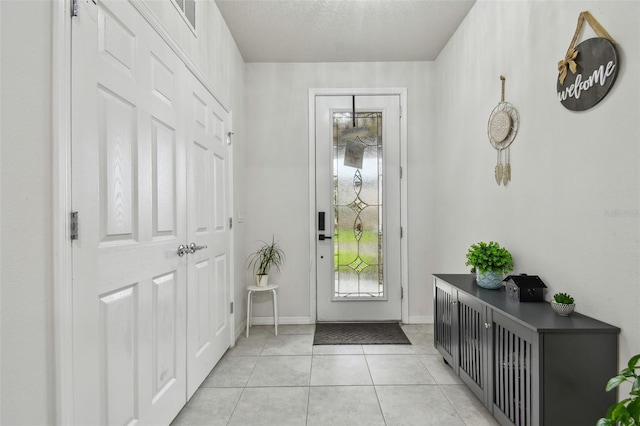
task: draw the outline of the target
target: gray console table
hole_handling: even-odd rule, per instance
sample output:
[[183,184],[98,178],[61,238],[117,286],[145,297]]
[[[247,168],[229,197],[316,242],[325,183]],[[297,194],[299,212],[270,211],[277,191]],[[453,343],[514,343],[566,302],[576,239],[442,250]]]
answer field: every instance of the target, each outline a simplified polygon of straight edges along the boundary
[[570,317],[561,317],[554,313],[548,303],[521,303],[507,298],[504,289],[489,290],[478,287],[473,276],[466,274],[434,274],[434,344],[444,359],[468,386],[502,425],[534,426],[541,425],[584,426],[594,424],[618,398],[615,391],[605,392],[605,386],[609,378],[617,374],[619,328],[575,312]]

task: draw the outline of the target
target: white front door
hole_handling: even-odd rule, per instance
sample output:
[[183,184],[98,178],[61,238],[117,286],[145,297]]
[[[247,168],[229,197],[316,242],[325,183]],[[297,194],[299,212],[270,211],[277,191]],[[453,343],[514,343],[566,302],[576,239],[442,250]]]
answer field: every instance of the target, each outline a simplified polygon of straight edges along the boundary
[[190,111],[187,129],[188,242],[200,248],[189,256],[187,296],[188,300],[187,337],[187,349],[188,397],[190,398],[233,341],[233,331],[230,322],[231,278],[230,250],[231,244],[231,149],[228,136],[229,128],[229,115],[223,108],[191,73],[187,73],[188,86],[186,102]]
[[401,307],[400,148],[400,99],[399,95],[360,96],[315,96],[316,196],[316,209],[317,321],[378,321],[401,320]]
[[119,1],[81,2],[79,14],[72,22],[72,206],[80,215],[79,239],[73,243],[73,298],[74,424],[168,424],[186,402],[185,342],[187,258],[176,255],[177,246],[186,241],[184,142],[179,110],[180,82],[185,65],[152,30],[128,2]]

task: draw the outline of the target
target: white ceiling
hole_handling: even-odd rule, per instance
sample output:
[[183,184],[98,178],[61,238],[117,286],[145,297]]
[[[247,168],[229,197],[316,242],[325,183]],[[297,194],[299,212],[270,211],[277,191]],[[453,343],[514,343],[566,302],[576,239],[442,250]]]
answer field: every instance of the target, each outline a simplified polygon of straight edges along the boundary
[[430,61],[435,59],[477,0],[215,0],[236,42],[245,62],[332,62],[411,61]]

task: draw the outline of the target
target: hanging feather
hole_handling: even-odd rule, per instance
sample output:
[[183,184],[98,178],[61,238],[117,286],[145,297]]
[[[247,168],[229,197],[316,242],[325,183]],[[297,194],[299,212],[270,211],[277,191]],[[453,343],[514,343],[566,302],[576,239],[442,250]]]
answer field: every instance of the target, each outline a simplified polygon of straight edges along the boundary
[[498,185],[500,185],[502,181],[503,177],[503,166],[501,160],[501,150],[497,150],[497,157],[498,155],[497,164],[495,170],[495,178]]
[[503,185],[505,185],[505,187],[510,180],[511,182],[511,175],[510,156],[510,148],[506,148],[505,162],[503,174]]

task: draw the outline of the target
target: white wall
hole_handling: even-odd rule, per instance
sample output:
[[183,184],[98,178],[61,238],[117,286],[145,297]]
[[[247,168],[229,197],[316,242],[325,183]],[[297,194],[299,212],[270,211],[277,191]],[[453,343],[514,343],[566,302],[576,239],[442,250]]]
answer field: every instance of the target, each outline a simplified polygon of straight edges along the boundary
[[2,395],[2,424],[49,424],[53,414],[52,314],[51,197],[51,114],[49,107],[51,88],[51,5],[47,2],[16,2],[3,1],[1,17],[2,89],[0,104],[2,110],[1,149],[2,259],[1,281]]
[[[1,239],[1,368],[2,386],[0,395],[2,408],[0,424],[13,425],[42,425],[55,423],[53,352],[53,296],[52,211],[52,109],[52,36],[53,2],[42,0],[2,0],[0,17],[1,87],[2,144],[0,177],[2,214],[0,231]],[[241,195],[243,154],[244,64],[235,44],[214,2],[201,2],[199,28],[203,29],[197,39],[181,30],[182,20],[169,2],[148,1],[167,28],[233,110],[235,138],[234,156],[237,190]],[[242,227],[238,227],[239,243],[235,248],[244,256]],[[235,195],[236,203],[242,209],[243,197]],[[245,274],[242,261],[238,273]]]
[[[247,190],[245,195],[246,245],[248,251],[254,250],[257,240],[269,240],[273,234],[279,240],[286,252],[287,262],[280,276],[273,279],[281,284],[279,292],[281,321],[301,321],[310,319],[309,245],[309,193],[308,88],[352,88],[407,87],[408,91],[408,216],[409,269],[408,290],[410,299],[409,314],[416,321],[425,321],[430,313],[430,279],[423,274],[430,273],[434,255],[432,251],[433,144],[433,134],[435,66],[429,62],[393,63],[284,63],[270,64],[252,63],[246,65],[247,148],[246,156]],[[256,299],[255,316],[271,317],[270,298]],[[246,280],[252,280],[251,274],[246,271]]]
[[[578,311],[622,328],[620,339],[621,360],[626,361],[633,354],[640,352],[640,321],[637,313],[640,302],[640,195],[640,85],[640,31],[638,24],[640,5],[637,1],[478,1],[436,62],[438,95],[437,106],[435,236],[438,246],[432,272],[463,273],[470,269],[464,265],[467,246],[481,240],[495,240],[506,246],[513,254],[517,272],[538,274],[548,286],[547,298],[558,290],[575,296]],[[556,99],[557,62],[563,58],[573,35],[578,15],[582,10],[589,10],[618,43],[620,67],[616,83],[607,97],[592,109],[577,113],[566,110]],[[512,181],[506,188],[495,183],[496,152],[488,142],[486,131],[489,115],[500,99],[500,74],[506,76],[506,100],[516,106],[520,115],[520,129],[511,149]],[[587,25],[580,40],[596,36]]]

